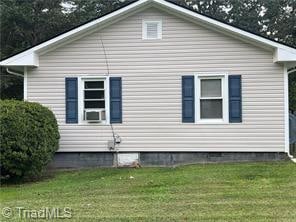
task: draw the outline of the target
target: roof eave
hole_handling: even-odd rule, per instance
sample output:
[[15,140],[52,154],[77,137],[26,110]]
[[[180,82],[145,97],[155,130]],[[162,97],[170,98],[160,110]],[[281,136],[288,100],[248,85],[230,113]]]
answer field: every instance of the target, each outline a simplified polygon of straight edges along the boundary
[[296,60],[296,53],[291,52],[281,48],[277,48],[274,53],[274,57],[273,61],[276,62],[295,62]]
[[36,52],[32,51],[28,51],[17,55],[1,62],[0,61],[0,66],[7,67],[20,66],[37,67],[39,66],[39,57]]

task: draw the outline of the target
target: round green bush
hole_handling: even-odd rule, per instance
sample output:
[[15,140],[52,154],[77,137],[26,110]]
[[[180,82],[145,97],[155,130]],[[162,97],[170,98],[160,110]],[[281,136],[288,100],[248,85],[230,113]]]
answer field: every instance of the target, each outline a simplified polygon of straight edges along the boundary
[[0,146],[1,156],[0,154],[1,179],[7,179],[16,180],[28,178],[34,178],[39,177],[46,166],[52,159],[55,152],[58,148],[59,138],[58,126],[54,114],[47,108],[37,103],[12,100],[0,100],[0,122],[1,126],[0,141],[1,148]]

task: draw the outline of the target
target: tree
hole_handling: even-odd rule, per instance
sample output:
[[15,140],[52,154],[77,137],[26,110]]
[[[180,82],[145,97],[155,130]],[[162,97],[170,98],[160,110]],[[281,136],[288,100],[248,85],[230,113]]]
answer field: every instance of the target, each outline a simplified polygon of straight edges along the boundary
[[[27,0],[1,0],[1,4],[0,8],[1,12],[1,25],[0,29],[1,33],[1,50],[0,57],[2,59],[41,42],[65,30],[69,27],[70,22],[66,14],[62,12],[63,8],[61,4],[62,0],[33,0],[35,1]],[[20,78],[11,75],[6,72],[5,69],[1,68],[1,92],[0,94],[2,99],[14,98],[17,99],[22,99],[22,92],[23,84]]]
[[262,18],[262,27],[264,25],[263,34],[270,38],[277,40],[296,47],[296,0],[262,0],[262,7],[266,10]]
[[68,12],[71,23],[77,25],[81,24],[98,17],[103,16],[103,15],[115,10],[129,3],[135,1],[133,0],[124,0],[126,1],[118,0],[111,0],[113,1],[107,0],[72,0],[70,1],[64,1],[65,4],[68,5]]
[[290,107],[288,108],[294,112],[296,112],[296,72],[292,72],[294,73],[289,74],[289,105]]
[[8,75],[4,69],[1,69],[0,80],[0,87],[1,91],[0,92],[0,98],[3,99],[11,99],[22,100],[23,98],[23,78],[21,77],[17,77],[13,75],[9,74]]
[[19,51],[41,42],[67,29],[70,23],[71,22],[67,19],[67,15],[62,12],[63,8],[61,4],[62,0],[33,0],[35,1],[27,0],[1,0],[1,58],[6,57]]
[[170,0],[175,3],[187,7],[200,13],[214,18],[252,32],[290,45],[296,47],[296,0]]

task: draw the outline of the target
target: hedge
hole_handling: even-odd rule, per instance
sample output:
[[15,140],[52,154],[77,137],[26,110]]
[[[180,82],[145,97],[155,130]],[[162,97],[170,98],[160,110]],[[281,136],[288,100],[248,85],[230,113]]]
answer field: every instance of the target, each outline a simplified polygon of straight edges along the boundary
[[59,140],[59,135],[57,122],[53,113],[47,108],[37,103],[12,100],[0,100],[0,122],[1,126],[0,141],[0,154],[1,179],[7,179],[16,180],[28,178],[35,178],[40,176],[47,165],[52,159],[55,152],[58,148]]

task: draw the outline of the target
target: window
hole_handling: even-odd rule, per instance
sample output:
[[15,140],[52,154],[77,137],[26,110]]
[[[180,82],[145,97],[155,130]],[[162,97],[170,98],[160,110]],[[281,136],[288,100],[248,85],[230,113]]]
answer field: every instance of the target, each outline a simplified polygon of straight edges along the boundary
[[200,104],[200,118],[203,119],[221,119],[223,111],[222,110],[222,100],[223,102],[222,94],[221,79],[201,79],[200,82],[201,87]]
[[224,75],[197,75],[196,81],[197,81],[198,90],[197,95],[196,107],[197,113],[197,121],[202,122],[223,122],[227,121],[228,105],[227,106],[228,101],[227,96],[227,85],[226,87],[227,81],[225,80],[226,76]]
[[159,21],[143,21],[143,28],[142,26],[143,32],[143,39],[153,40],[154,39],[161,39],[162,37],[162,22],[158,20]]
[[82,79],[81,83],[82,85],[82,101],[83,105],[82,116],[83,121],[106,121],[106,83],[105,79]]

